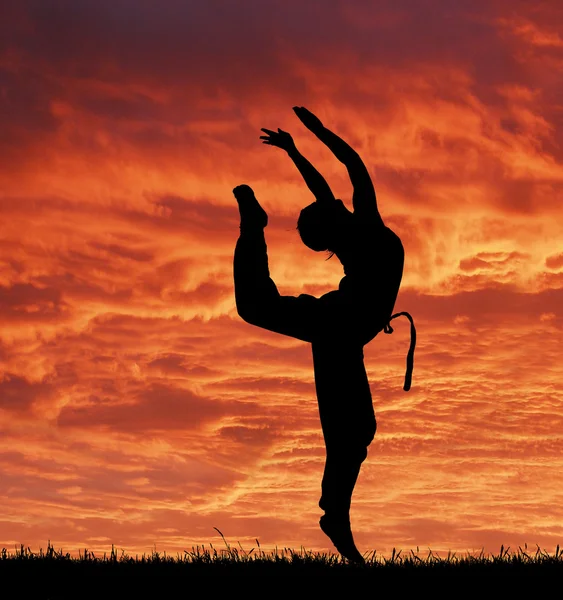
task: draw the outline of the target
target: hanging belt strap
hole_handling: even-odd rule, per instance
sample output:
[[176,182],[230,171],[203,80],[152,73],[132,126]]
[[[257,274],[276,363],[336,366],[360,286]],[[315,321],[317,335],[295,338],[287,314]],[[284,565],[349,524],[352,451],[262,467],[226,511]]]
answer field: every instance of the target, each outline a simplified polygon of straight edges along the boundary
[[401,312],[392,315],[387,323],[384,327],[384,331],[386,334],[390,334],[394,331],[390,324],[390,321],[400,316],[405,316],[409,319],[411,326],[411,340],[406,362],[407,363],[404,387],[404,391],[409,391],[411,386],[414,357],[414,353],[416,342],[416,331],[412,317],[408,312]]

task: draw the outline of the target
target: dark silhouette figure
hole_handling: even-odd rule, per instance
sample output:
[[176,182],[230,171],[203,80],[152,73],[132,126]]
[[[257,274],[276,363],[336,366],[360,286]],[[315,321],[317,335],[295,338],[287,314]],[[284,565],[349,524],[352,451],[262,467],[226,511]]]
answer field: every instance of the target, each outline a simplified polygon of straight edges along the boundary
[[305,294],[295,297],[281,295],[270,277],[264,231],[269,219],[249,186],[241,185],[233,190],[239,205],[241,219],[240,232],[234,255],[234,274],[236,305],[239,315],[250,324],[311,343],[319,411],[326,448],[326,459],[319,505],[325,513],[320,520],[320,527],[343,556],[353,561],[362,562],[363,558],[356,548],[351,531],[349,514],[352,494],[360,469],[376,431],[376,422],[362,348],[381,331],[392,332],[389,321],[403,313],[411,321],[411,347],[409,351],[404,390],[410,389],[415,339],[414,325],[408,312],[391,315],[403,275],[404,249],[398,236],[386,227],[378,211],[375,192],[369,173],[359,156],[346,142],[325,127],[317,117],[303,107],[293,107],[297,116],[334,154],[347,168],[353,186],[352,213],[335,197],[325,179],[298,151],[289,132],[264,129],[263,143],[284,149],[298,168],[316,201],[302,210],[297,225],[302,241],[314,251],[329,251],[337,256],[343,265],[345,274],[337,289],[318,298]]

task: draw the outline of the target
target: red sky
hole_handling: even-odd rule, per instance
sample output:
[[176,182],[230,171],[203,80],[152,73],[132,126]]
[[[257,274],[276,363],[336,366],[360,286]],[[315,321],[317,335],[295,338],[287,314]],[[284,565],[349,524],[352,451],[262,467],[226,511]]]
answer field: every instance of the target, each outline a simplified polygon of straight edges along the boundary
[[410,335],[407,320],[398,320],[393,336],[379,335],[365,350],[378,427],[353,498],[352,524],[360,551],[416,548],[460,551],[537,544],[551,551],[563,538],[563,135],[563,7],[558,0],[531,2],[520,0],[267,1],[7,0],[0,9],[0,548],[22,543],[37,549],[49,540],[65,550],[122,548],[130,552],[181,551],[199,543],[221,545],[215,526],[234,544],[334,550],[318,527],[318,502],[324,455],[308,345],[246,325],[235,312],[231,260],[239,228],[232,187],[248,182],[271,214],[267,235],[272,276],[284,294],[322,293],[339,285],[341,265],[303,247],[294,226],[300,209],[313,200],[285,153],[259,143],[260,127],[287,129],[349,207],[351,190],[344,168],[293,116],[292,105],[306,105],[360,152],[373,177],[383,218],[401,237],[406,251],[405,273],[395,310],[409,310],[419,330],[412,391],[401,390]]

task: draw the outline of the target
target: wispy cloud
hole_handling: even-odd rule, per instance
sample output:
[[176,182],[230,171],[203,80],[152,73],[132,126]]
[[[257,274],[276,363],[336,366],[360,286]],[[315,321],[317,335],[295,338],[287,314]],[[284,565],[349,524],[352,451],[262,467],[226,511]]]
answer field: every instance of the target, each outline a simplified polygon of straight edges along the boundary
[[413,313],[419,334],[412,391],[401,391],[409,336],[407,323],[398,323],[392,336],[379,335],[365,350],[379,429],[358,482],[351,517],[360,548],[425,547],[459,550],[529,543],[550,547],[560,542],[563,422],[562,395],[563,257],[561,253],[563,182],[561,71],[563,14],[558,2],[489,2],[485,8],[466,1],[322,2],[322,7],[284,0],[233,2],[54,2],[42,0],[0,6],[0,440],[1,545],[55,543],[69,549],[121,546],[131,551],[178,550],[217,539],[213,526],[246,545],[329,548],[317,525],[323,452],[309,346],[242,323],[234,308],[232,261],[239,221],[231,190],[238,183],[252,184],[271,217],[267,235],[272,275],[283,294],[322,293],[338,286],[342,266],[304,248],[295,229],[299,209],[313,200],[287,156],[259,144],[260,127],[286,128],[347,204],[352,192],[344,168],[294,119],[292,105],[307,105],[359,150],[373,176],[384,220],[400,235],[406,250],[405,273],[396,308]]

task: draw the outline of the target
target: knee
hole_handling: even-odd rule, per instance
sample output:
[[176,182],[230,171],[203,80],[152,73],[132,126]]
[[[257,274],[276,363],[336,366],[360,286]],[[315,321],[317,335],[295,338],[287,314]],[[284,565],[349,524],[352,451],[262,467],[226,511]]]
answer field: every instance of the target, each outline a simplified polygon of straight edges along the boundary
[[366,447],[370,445],[374,438],[377,430],[377,421],[374,415],[367,424],[366,428],[365,443]]
[[237,311],[239,316],[247,323],[253,325],[259,325],[259,314],[251,303],[246,303],[237,301]]
[[261,322],[260,315],[250,307],[245,306],[241,307],[237,306],[237,310],[240,318],[244,321],[250,325],[254,325],[257,327],[261,327]]
[[359,444],[358,445],[347,449],[345,456],[348,463],[352,465],[361,465],[368,456],[368,451],[367,447]]
[[327,447],[327,461],[337,464],[349,466],[354,465],[359,465],[363,463],[367,457],[367,446],[362,443],[357,441],[355,442],[347,441],[347,443],[341,443],[332,445]]
[[267,312],[263,306],[258,306],[253,302],[244,302],[236,301],[238,315],[247,323],[259,327],[265,327],[267,323]]
[[357,462],[361,464],[362,463],[366,460],[368,452],[367,450],[367,446],[362,446],[357,448],[356,452],[354,452],[354,458]]
[[240,294],[236,294],[236,305],[239,316],[247,323],[260,327],[268,327],[269,324],[279,311],[279,295],[268,286],[263,289],[259,289],[250,295]]

